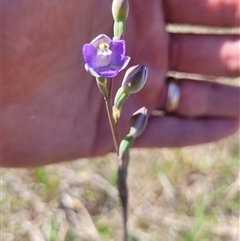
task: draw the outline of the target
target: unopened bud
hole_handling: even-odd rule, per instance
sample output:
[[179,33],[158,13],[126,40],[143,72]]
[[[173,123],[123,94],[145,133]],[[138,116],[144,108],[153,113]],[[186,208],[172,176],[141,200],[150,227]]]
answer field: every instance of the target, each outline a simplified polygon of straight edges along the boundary
[[136,93],[136,92],[140,91],[145,84],[147,79],[148,73],[148,68],[145,66],[140,64],[140,65],[133,66],[129,68],[126,72],[122,83],[122,87],[124,91],[130,94]]
[[114,34],[114,38],[118,38],[122,39],[124,36],[125,31],[126,27],[126,20],[128,16],[129,10],[129,4],[128,0],[113,0],[112,5],[112,13],[114,21],[114,28],[113,26]]
[[135,112],[132,116],[129,122],[129,128],[130,126],[129,133],[126,135],[129,137],[133,137],[134,139],[142,134],[142,133],[146,127],[148,119],[147,110],[147,108],[146,107],[142,107],[142,108]]
[[129,11],[129,1],[127,0],[113,0],[112,5],[112,11],[113,19],[116,21],[126,21]]

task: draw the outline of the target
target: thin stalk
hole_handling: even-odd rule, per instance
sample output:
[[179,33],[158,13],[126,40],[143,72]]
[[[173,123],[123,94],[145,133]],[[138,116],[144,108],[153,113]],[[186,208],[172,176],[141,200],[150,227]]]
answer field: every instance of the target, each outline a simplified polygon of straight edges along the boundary
[[127,177],[127,171],[128,159],[128,155],[120,155],[118,158],[118,188],[122,206],[123,213],[124,237],[124,241],[127,241],[128,239],[128,231],[127,227],[128,215],[128,196]]
[[[118,189],[123,211],[123,215],[124,237],[124,241],[128,241],[128,235],[127,224],[128,212],[127,214],[128,206],[128,192],[126,179],[127,177],[127,168],[129,157],[128,155],[118,156]],[[113,78],[112,78],[107,81],[107,86],[108,96],[104,98],[106,106],[108,117],[114,143],[116,153],[119,155],[119,149],[120,143],[118,130],[117,125],[113,117],[112,109],[112,105],[111,101],[113,84]]]
[[107,112],[109,122],[112,134],[114,145],[116,153],[118,154],[119,144],[120,144],[118,131],[116,127],[115,122],[112,115],[112,106],[111,102],[109,98],[105,98],[105,101]]
[[107,113],[110,126],[113,139],[115,150],[118,156],[118,152],[120,143],[118,130],[115,122],[113,117],[112,108],[111,98],[112,94],[113,80],[113,78],[109,79],[108,78],[107,85],[108,93],[108,97],[104,98],[106,106]]
[[112,92],[113,86],[114,78],[110,78],[109,80],[108,78],[107,84],[108,96],[111,101],[112,98]]

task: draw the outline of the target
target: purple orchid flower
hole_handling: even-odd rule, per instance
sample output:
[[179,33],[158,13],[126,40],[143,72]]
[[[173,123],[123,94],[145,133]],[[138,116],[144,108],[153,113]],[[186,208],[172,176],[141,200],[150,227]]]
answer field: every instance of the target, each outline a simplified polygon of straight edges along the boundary
[[112,40],[107,35],[101,34],[95,38],[89,43],[84,45],[82,50],[84,59],[86,63],[85,66],[86,70],[90,72],[94,77],[102,77],[109,78],[114,77],[122,70],[126,67],[130,60],[131,57],[125,56],[125,40]]

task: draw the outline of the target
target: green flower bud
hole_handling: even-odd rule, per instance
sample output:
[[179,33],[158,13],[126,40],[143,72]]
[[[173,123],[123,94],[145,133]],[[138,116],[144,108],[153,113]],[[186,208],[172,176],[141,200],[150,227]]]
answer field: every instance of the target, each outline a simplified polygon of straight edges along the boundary
[[127,0],[113,0],[112,5],[112,11],[113,19],[116,21],[124,21],[124,23],[126,19],[127,19],[129,11],[129,1]]
[[140,65],[133,66],[129,68],[126,72],[122,83],[122,87],[124,91],[130,94],[136,93],[142,89],[146,82],[148,74],[148,68],[145,66],[140,64]]
[[127,137],[133,137],[134,139],[141,135],[144,130],[146,127],[148,119],[147,110],[147,108],[146,107],[142,107],[142,108],[135,112],[132,116],[129,122],[129,131],[127,135]]

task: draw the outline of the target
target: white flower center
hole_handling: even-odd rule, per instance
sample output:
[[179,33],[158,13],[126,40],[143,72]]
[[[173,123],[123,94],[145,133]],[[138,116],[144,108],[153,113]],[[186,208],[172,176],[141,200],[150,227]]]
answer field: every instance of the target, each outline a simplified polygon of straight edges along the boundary
[[106,42],[101,42],[98,47],[97,52],[97,64],[99,67],[108,66],[111,60],[112,51],[109,48],[109,44]]

